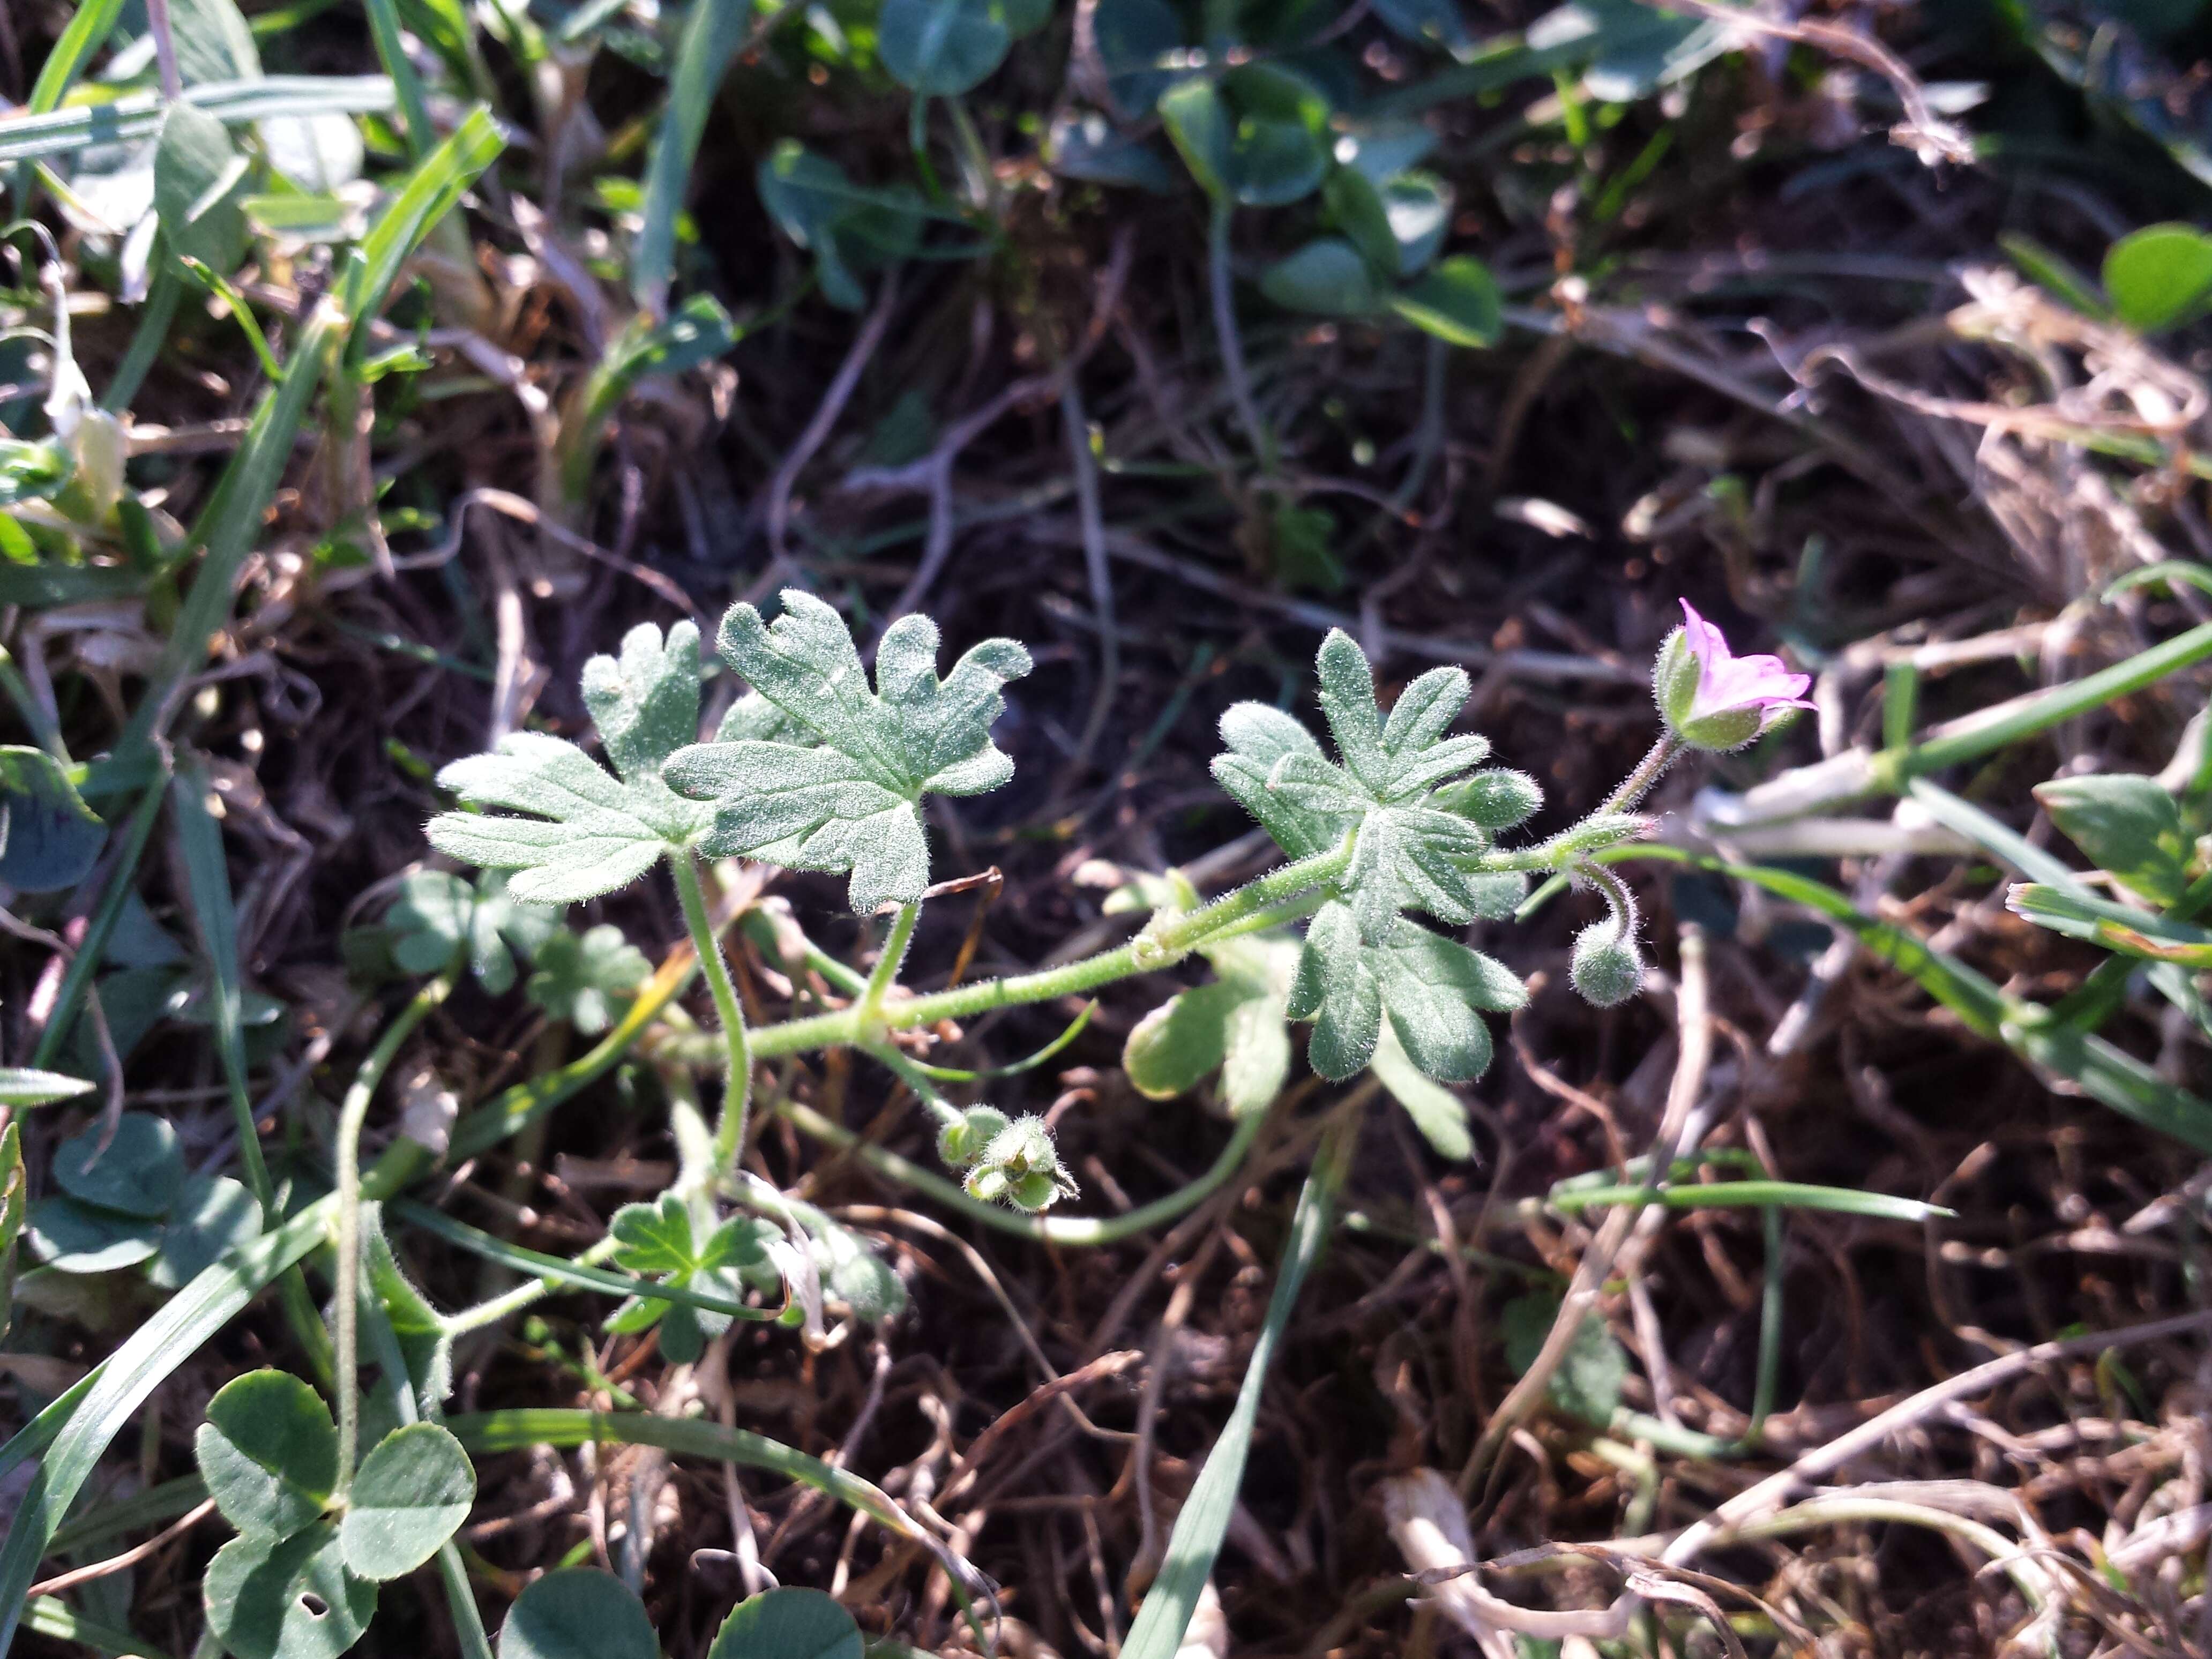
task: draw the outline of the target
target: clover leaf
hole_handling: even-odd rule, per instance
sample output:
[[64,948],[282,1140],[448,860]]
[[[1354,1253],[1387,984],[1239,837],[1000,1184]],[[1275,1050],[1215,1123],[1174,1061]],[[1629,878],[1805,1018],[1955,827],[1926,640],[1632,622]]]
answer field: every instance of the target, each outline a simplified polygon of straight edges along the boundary
[[762,1592],[738,1604],[727,1617],[709,1649],[708,1659],[862,1659],[866,1644],[854,1617],[827,1593],[813,1589],[783,1587]]
[[1003,708],[1002,686],[1031,670],[1030,654],[1012,640],[988,639],[965,653],[941,680],[935,672],[940,635],[928,617],[910,615],[892,624],[878,645],[873,693],[846,623],[830,605],[796,588],[784,592],[782,614],[770,625],[751,605],[736,605],[723,618],[718,642],[721,657],[802,733],[803,743],[744,738],[692,745],[668,758],[663,773],[684,794],[712,799],[713,824],[700,843],[713,856],[768,854],[790,867],[850,874],[848,902],[858,915],[917,898],[929,883],[928,848],[918,804],[924,793],[974,796],[1009,780],[1013,762],[990,742],[990,726]]
[[222,1547],[209,1564],[203,1579],[204,1608],[209,1629],[235,1659],[336,1659],[360,1640],[376,1609],[377,1585],[349,1572],[343,1561],[336,1524],[320,1520],[283,1539],[266,1533],[242,1534]]
[[499,871],[484,871],[473,884],[444,871],[412,872],[402,883],[400,896],[386,913],[386,923],[396,931],[392,957],[401,969],[414,974],[443,974],[465,964],[488,993],[501,995],[512,988],[517,976],[516,956],[532,960],[559,928],[560,911],[553,907],[518,902],[508,891],[508,878]]
[[236,1378],[217,1391],[195,1437],[194,1449],[200,1473],[222,1516],[242,1534],[281,1540],[315,1522],[330,1502],[337,1475],[337,1433],[328,1409],[308,1384],[285,1372],[264,1368]]
[[[675,1288],[692,1287],[734,1300],[745,1288],[738,1270],[763,1266],[768,1260],[767,1244],[779,1236],[770,1224],[752,1217],[733,1217],[719,1224],[701,1241],[696,1234],[690,1207],[674,1193],[664,1193],[654,1204],[632,1203],[618,1208],[610,1223],[614,1265],[633,1273],[653,1275]],[[706,1337],[720,1335],[732,1323],[730,1316],[650,1298],[636,1297],[624,1304],[605,1323],[610,1332],[636,1333],[660,1324],[660,1349],[672,1362],[689,1363],[702,1353]]]
[[1347,1079],[1373,1059],[1385,1014],[1407,1056],[1428,1076],[1444,1081],[1470,1080],[1487,1068],[1492,1043],[1478,1011],[1510,1012],[1525,1005],[1527,990],[1510,971],[1493,959],[1401,916],[1393,918],[1381,939],[1367,938],[1348,904],[1333,900],[1322,908],[1310,926],[1288,1002],[1291,1018],[1316,1021],[1308,1057],[1316,1072],[1334,1081]]
[[474,1502],[477,1480],[469,1457],[452,1433],[439,1425],[418,1422],[398,1428],[374,1446],[363,1459],[349,1491],[338,1537],[345,1568],[360,1578],[381,1582],[403,1576],[426,1563],[457,1530]]
[[596,1036],[613,1023],[617,1000],[626,999],[651,972],[649,960],[612,924],[599,924],[580,935],[565,931],[556,933],[537,954],[536,969],[526,989],[529,999],[556,1018],[565,1020],[583,1036]]
[[584,696],[616,771],[611,774],[574,744],[540,732],[518,732],[503,738],[495,751],[456,761],[440,772],[439,781],[467,805],[529,816],[495,816],[488,811],[443,813],[427,826],[431,844],[451,857],[486,868],[514,872],[507,890],[515,901],[562,905],[602,896],[635,881],[670,850],[696,844],[713,817],[710,808],[678,795],[661,780],[662,767],[672,749],[696,736],[699,690],[698,635],[690,623],[678,623],[663,636],[649,623],[626,635],[619,658],[594,657],[583,671]]
[[652,1621],[637,1597],[612,1574],[592,1568],[565,1568],[549,1571],[526,1586],[511,1607],[499,1634],[499,1659],[659,1659],[659,1646]]

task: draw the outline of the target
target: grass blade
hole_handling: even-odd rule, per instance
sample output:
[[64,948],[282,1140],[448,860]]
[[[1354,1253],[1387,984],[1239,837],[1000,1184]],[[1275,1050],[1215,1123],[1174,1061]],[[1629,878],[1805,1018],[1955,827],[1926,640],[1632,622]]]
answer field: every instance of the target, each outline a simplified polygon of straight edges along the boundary
[[[448,212],[504,149],[505,141],[488,111],[480,106],[469,112],[452,135],[415,168],[407,183],[368,233],[347,282],[347,308],[356,321],[365,323],[379,313],[403,264],[434,224]],[[357,331],[356,344],[367,339],[367,330]]]
[[1349,1162],[1351,1137],[1344,1134],[1325,1141],[1302,1189],[1276,1285],[1234,1407],[1176,1522],[1161,1571],[1147,1593],[1121,1650],[1122,1659],[1174,1659],[1225,1534],[1250,1448],[1267,1369],[1290,1318],[1301,1286],[1329,1231],[1335,1194]]
[[1606,1186],[1553,1195],[1547,1202],[1554,1208],[1574,1210],[1596,1206],[1655,1201],[1668,1208],[1789,1206],[1915,1223],[1953,1216],[1954,1212],[1942,1206],[1898,1196],[1781,1181],[1748,1180],[1664,1188],[1653,1195],[1643,1186]]
[[[276,118],[386,112],[392,107],[396,93],[388,76],[281,76],[204,83],[185,89],[183,99],[230,125],[243,125]],[[26,162],[65,155],[90,145],[142,141],[153,137],[160,127],[163,106],[157,94],[139,93],[106,102],[21,115],[0,122],[0,163]]]
[[693,7],[686,21],[667,108],[653,143],[646,174],[643,223],[632,264],[631,290],[640,307],[656,318],[664,313],[672,273],[677,218],[684,205],[692,167],[717,90],[750,26],[753,9],[750,0],[703,0]]

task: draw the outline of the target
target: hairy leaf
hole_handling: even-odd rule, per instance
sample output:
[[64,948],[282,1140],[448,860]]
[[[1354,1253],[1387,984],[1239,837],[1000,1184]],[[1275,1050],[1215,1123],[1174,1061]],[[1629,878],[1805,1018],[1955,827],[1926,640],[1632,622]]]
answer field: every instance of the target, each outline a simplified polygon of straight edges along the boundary
[[856,914],[916,899],[929,883],[928,848],[918,804],[924,793],[971,796],[996,787],[1012,776],[1012,762],[990,742],[990,726],[1003,708],[1002,686],[1030,671],[1029,653],[1012,640],[990,639],[967,651],[941,680],[936,672],[939,633],[929,618],[912,615],[892,624],[878,643],[873,693],[846,623],[831,606],[798,589],[783,593],[783,614],[769,625],[750,604],[735,606],[724,617],[718,642],[722,658],[814,744],[745,739],[693,744],[667,760],[665,775],[679,791],[712,800],[713,824],[701,843],[714,857],[775,851],[790,867],[850,873],[848,899]]
[[635,880],[668,852],[697,842],[713,816],[704,805],[678,796],[661,778],[662,764],[677,741],[696,735],[699,682],[697,629],[683,622],[670,628],[665,645],[649,623],[626,636],[621,659],[594,658],[583,672],[586,697],[620,776],[611,774],[573,744],[538,732],[511,732],[494,751],[452,763],[438,778],[467,805],[531,816],[494,816],[489,812],[447,812],[433,820],[427,830],[432,844],[452,857],[488,868],[512,871],[507,890],[513,899],[537,904],[565,904],[599,896]]
[[1333,901],[1323,907],[1310,927],[1288,1003],[1291,1017],[1316,1022],[1308,1055],[1316,1071],[1333,1080],[1343,1080],[1367,1065],[1374,1055],[1385,1014],[1407,1056],[1428,1076],[1445,1081],[1470,1080],[1488,1067],[1492,1041],[1478,1011],[1510,1012],[1526,1003],[1526,989],[1509,970],[1492,958],[1398,916],[1379,941],[1367,939],[1349,905]]

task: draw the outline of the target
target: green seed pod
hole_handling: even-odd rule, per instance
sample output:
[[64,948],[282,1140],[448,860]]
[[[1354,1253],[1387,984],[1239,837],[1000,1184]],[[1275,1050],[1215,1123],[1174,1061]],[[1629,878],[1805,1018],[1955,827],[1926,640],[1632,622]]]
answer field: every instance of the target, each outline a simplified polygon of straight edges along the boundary
[[939,1130],[937,1149],[943,1162],[952,1168],[964,1169],[976,1163],[994,1139],[1007,1128],[1010,1121],[1003,1113],[984,1104],[968,1108],[960,1126],[947,1125]]
[[1592,924],[1578,936],[1571,961],[1571,981],[1578,994],[1599,1007],[1611,1007],[1626,1000],[1639,990],[1644,969],[1632,940],[1625,938],[1615,919],[1608,918]]

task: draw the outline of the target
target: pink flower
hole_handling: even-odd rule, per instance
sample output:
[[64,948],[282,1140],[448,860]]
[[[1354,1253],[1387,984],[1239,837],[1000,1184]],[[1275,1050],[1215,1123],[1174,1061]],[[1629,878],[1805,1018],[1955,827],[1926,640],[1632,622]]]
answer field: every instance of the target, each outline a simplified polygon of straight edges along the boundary
[[1655,693],[1662,717],[1680,739],[1697,748],[1722,750],[1743,747],[1784,719],[1787,709],[1814,707],[1804,696],[1811,683],[1809,676],[1791,672],[1778,657],[1763,654],[1738,657],[1732,653],[1720,631],[1683,599],[1684,624],[1663,642],[1654,668]]

